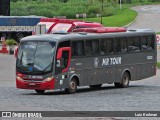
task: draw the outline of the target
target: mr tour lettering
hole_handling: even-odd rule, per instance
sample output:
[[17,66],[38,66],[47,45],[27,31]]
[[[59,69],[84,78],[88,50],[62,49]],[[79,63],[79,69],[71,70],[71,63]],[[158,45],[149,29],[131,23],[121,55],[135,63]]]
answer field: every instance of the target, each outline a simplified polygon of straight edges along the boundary
[[114,65],[118,65],[122,63],[121,62],[122,58],[120,57],[116,57],[112,58],[106,58],[102,59],[102,66]]
[[100,63],[101,59],[100,61],[99,58],[94,58],[94,64],[95,68],[97,68],[99,64],[99,63],[103,66],[115,65],[119,65],[122,64],[122,58],[120,57],[116,57],[112,58],[103,58],[102,61],[102,63]]

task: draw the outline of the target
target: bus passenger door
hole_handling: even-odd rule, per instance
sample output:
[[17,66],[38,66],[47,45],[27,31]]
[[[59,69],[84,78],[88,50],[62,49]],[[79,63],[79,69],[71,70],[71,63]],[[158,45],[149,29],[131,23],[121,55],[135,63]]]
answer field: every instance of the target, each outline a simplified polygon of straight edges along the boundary
[[68,69],[70,65],[71,55],[71,48],[69,47],[62,47],[64,48],[59,48],[57,53],[56,64],[56,72],[55,70],[56,75],[59,74],[63,73],[68,72]]

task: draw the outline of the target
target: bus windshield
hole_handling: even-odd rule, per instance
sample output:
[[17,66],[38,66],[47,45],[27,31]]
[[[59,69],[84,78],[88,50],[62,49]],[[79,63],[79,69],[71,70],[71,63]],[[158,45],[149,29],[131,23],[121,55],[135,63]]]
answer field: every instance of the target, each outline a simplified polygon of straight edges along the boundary
[[53,62],[55,47],[55,43],[47,42],[22,42],[19,48],[18,53],[17,62],[17,66],[16,66],[18,70],[31,74],[36,74],[41,73],[39,74],[46,73],[52,71]]

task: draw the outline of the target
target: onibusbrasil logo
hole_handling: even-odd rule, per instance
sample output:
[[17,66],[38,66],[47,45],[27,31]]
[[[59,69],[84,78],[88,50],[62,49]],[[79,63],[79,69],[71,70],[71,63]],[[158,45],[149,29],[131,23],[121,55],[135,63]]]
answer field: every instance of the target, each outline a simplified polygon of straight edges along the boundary
[[42,117],[42,113],[40,112],[21,112],[15,111],[17,112],[2,112],[2,116],[0,117],[6,118],[15,117],[19,118],[17,117],[21,118],[26,117],[32,118],[30,117],[35,118],[37,118]]

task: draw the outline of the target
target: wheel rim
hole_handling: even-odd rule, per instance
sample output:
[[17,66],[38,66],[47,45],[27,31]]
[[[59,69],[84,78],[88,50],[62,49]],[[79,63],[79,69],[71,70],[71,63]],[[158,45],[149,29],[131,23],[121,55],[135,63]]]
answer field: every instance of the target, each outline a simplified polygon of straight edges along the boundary
[[128,84],[129,80],[128,76],[126,75],[124,75],[123,78],[123,84],[126,85]]
[[76,84],[73,80],[72,82],[71,80],[70,85],[71,90],[75,90],[76,88]]

